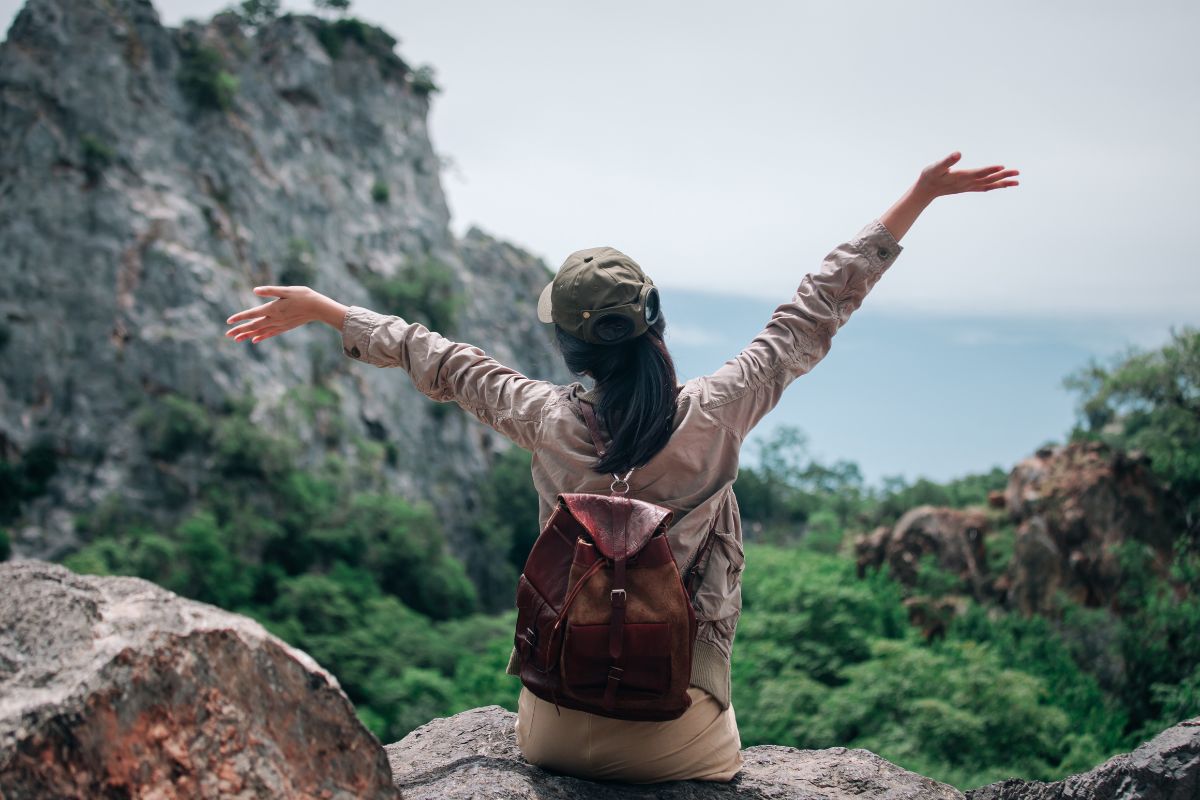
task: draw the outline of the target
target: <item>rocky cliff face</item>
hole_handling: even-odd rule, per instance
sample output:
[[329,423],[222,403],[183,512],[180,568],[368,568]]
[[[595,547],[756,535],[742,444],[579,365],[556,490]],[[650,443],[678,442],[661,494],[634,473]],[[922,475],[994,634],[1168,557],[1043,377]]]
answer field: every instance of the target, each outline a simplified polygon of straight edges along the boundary
[[[259,284],[307,284],[342,301],[396,314],[389,301],[406,303],[409,318],[435,317],[453,338],[470,341],[529,375],[564,382],[569,379],[534,314],[536,292],[551,274],[545,263],[476,229],[455,241],[428,131],[429,84],[394,52],[388,34],[354,22],[287,16],[251,29],[232,13],[171,30],[146,0],[28,0],[0,49],[0,275],[0,456],[11,464],[53,463],[52,477],[23,501],[11,530],[16,554],[55,558],[77,545],[73,516],[115,493],[152,514],[163,505],[153,480],[159,469],[132,428],[136,413],[149,397],[182,396],[214,415],[230,397],[255,396],[254,424],[299,440],[306,465],[335,455],[354,463],[356,438],[387,445],[395,457],[382,467],[390,490],[434,501],[455,545],[463,548],[462,510],[495,451],[509,444],[454,407],[435,413],[402,373],[357,364],[344,357],[335,332],[317,325],[253,345],[225,338],[227,315],[262,301],[249,290]],[[335,442],[312,424],[281,423],[296,386],[328,387],[348,428]]]
[[[514,714],[494,705],[431,721],[385,749],[360,723],[335,679],[302,652],[285,645],[249,619],[180,597],[141,579],[81,576],[53,563],[19,561],[0,564],[0,764],[0,797],[12,800],[52,797],[256,798],[261,797],[340,798],[546,798],[599,800],[603,798],[793,798],[797,800],[963,800],[960,791],[903,769],[863,749],[804,750],[762,745],[744,750],[745,768],[729,783],[678,782],[645,786],[590,782],[552,773],[524,761],[515,743]],[[967,792],[965,800],[1192,800],[1200,794],[1200,721],[1199,717],[1172,727],[1129,754],[1117,756],[1088,772],[1052,784],[1010,780]]]

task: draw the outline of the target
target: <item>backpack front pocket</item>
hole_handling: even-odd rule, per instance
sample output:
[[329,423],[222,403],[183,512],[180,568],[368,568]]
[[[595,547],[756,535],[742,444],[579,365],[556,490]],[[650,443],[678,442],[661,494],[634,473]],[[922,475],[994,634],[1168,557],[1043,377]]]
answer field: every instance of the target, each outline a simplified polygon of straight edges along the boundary
[[[647,700],[662,696],[668,691],[671,675],[671,648],[670,625],[666,623],[624,623],[622,633],[621,678],[617,693],[618,700]],[[561,668],[565,690],[581,699],[597,699],[603,696],[609,681],[610,668],[613,662],[609,654],[610,625],[606,623],[577,625],[568,623],[562,649]]]

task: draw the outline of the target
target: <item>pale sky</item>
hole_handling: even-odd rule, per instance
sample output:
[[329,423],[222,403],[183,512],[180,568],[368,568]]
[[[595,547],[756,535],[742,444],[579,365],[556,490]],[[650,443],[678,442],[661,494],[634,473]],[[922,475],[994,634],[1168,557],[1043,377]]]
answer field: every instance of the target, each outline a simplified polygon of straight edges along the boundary
[[[1200,219],[1200,46],[1200,3],[1018,2],[979,5],[950,2],[634,2],[354,0],[353,12],[392,31],[406,61],[432,64],[445,91],[434,98],[431,126],[436,149],[453,164],[442,174],[458,233],[473,223],[534,252],[555,269],[570,251],[606,243],[631,254],[658,284],[783,299],[827,251],[884,211],[928,162],[960,149],[963,167],[1003,164],[1021,170],[1019,187],[938,199],[902,241],[907,251],[872,295],[871,306],[885,311],[1076,317],[1121,315],[1180,323],[1200,321],[1200,254],[1190,238]],[[167,24],[208,15],[230,3],[160,0],[156,4]],[[0,0],[0,16],[10,20],[20,4]],[[307,11],[310,4],[285,1],[285,10]]]

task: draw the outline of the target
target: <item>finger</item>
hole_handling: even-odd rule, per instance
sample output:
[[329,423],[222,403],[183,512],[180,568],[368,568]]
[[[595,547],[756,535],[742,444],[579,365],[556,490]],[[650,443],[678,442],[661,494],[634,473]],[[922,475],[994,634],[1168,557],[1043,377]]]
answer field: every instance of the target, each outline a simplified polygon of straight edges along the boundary
[[1002,188],[1019,185],[1019,181],[1014,180],[1004,181],[995,184],[991,184],[981,188],[980,191],[989,191],[998,188]]
[[272,328],[264,331],[251,339],[251,343],[257,343],[262,341],[265,339],[273,337],[288,330],[288,328]]
[[1016,170],[1007,170],[987,177],[976,182],[981,185],[988,185],[1006,179],[1011,178],[1020,173]]
[[[266,320],[267,317],[259,316],[247,321],[240,325],[226,331],[226,336],[236,336],[242,334],[254,327],[259,325]],[[246,312],[243,312],[230,318],[230,320],[236,320],[241,319]]]
[[278,326],[264,326],[246,332],[235,337],[236,341],[240,342],[248,339],[255,342],[281,332],[286,329]]
[[954,151],[937,163],[938,167],[947,169],[961,158],[961,153],[958,151]]
[[1004,169],[1003,165],[994,165],[992,166],[984,167],[971,170],[965,170],[964,173],[969,176],[975,178],[983,177]]
[[297,287],[287,286],[258,286],[252,290],[257,294],[263,296],[273,296],[283,298],[293,296],[297,293]]
[[256,317],[264,317],[269,308],[275,301],[272,301],[255,307],[244,310],[233,315],[227,319],[227,323],[231,323]]

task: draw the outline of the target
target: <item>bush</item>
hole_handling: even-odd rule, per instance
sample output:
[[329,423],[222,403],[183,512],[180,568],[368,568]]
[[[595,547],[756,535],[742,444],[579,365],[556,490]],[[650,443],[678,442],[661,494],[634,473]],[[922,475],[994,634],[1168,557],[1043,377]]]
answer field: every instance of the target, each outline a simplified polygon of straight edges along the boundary
[[315,283],[317,275],[315,264],[314,251],[312,245],[308,240],[301,238],[291,238],[288,243],[287,250],[279,276],[279,281],[282,285],[295,286],[311,286]]
[[1064,387],[1079,394],[1078,421],[1070,435],[1071,440],[1098,439],[1120,450],[1139,449],[1149,457],[1151,469],[1183,500],[1192,535],[1200,535],[1200,328],[1185,327],[1181,330],[1171,329],[1171,342],[1156,351],[1140,351],[1132,347],[1106,367],[1094,361],[1063,379]]
[[458,309],[462,301],[453,272],[447,265],[430,257],[422,261],[407,265],[390,277],[382,277],[369,273],[364,283],[383,310],[411,321],[421,322],[431,329],[446,334],[452,333]]
[[7,560],[11,555],[11,541],[8,532],[4,529],[0,527],[0,562]]
[[346,55],[349,45],[359,48],[376,61],[386,77],[400,78],[408,74],[408,66],[394,51],[397,40],[384,30],[352,17],[345,17],[334,20],[326,20],[311,16],[303,19],[329,56],[336,61]]
[[149,402],[138,412],[134,419],[135,427],[147,453],[156,458],[173,462],[188,450],[203,448],[208,445],[212,432],[208,411],[198,403],[175,394],[170,394]]
[[181,90],[190,103],[199,109],[226,111],[232,108],[238,85],[238,79],[226,69],[221,53],[212,47],[190,42],[182,49],[182,63],[177,80]]
[[387,184],[381,179],[376,179],[371,188],[371,196],[373,201],[377,204],[383,205],[388,204],[390,197],[390,190]]
[[80,140],[82,155],[83,169],[89,181],[93,183],[97,181],[104,170],[111,165],[114,159],[114,152],[112,148],[95,136],[90,134],[84,134]]
[[19,462],[13,463],[0,459],[0,522],[9,522],[17,517],[23,502],[44,494],[58,467],[58,455],[52,439],[44,434],[35,439],[23,454]]
[[240,15],[245,23],[252,26],[259,26],[270,22],[278,17],[281,5],[280,0],[243,0],[240,4]]
[[409,77],[410,85],[415,92],[422,95],[429,95],[441,91],[440,87],[436,84],[434,78],[435,72],[433,67],[429,65],[422,65],[413,71]]

